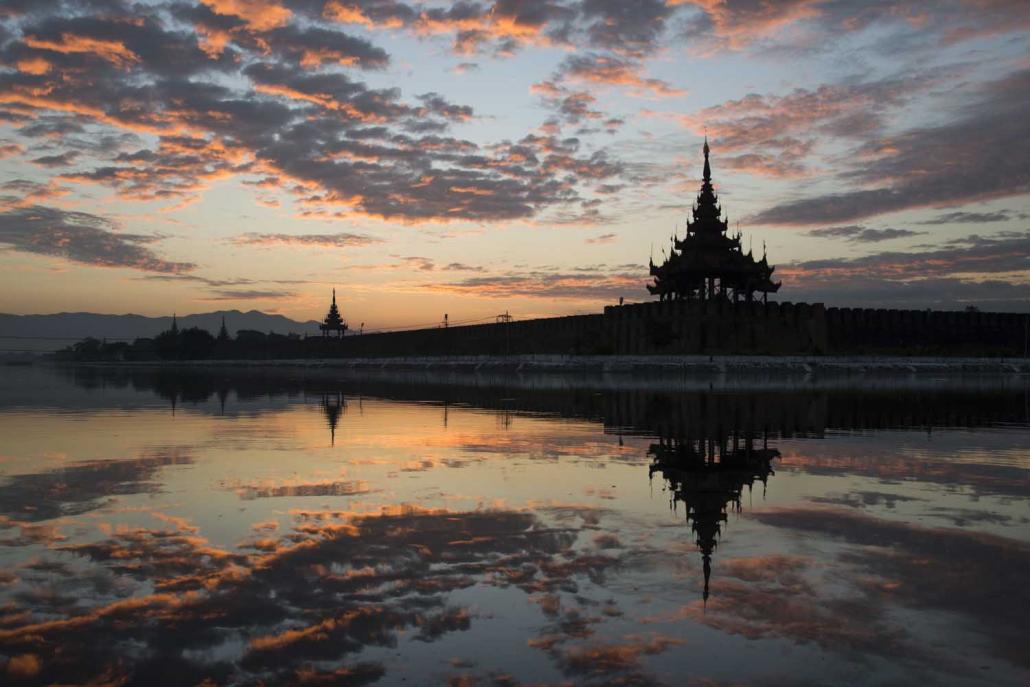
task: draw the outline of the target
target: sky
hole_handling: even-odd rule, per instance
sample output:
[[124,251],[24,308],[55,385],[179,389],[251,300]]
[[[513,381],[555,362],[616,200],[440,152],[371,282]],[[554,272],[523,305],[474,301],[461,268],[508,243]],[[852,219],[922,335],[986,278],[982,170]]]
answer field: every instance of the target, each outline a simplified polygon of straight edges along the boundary
[[708,135],[715,186],[731,226],[759,256],[764,249],[783,283],[776,300],[862,307],[1030,310],[1030,8],[1026,0],[592,0],[425,2],[380,0],[5,0],[0,3],[0,311],[17,314],[74,311],[159,315],[253,308],[302,320],[322,318],[334,287],[345,319],[369,329],[487,320],[505,311],[517,318],[597,312],[605,304],[647,300],[647,264],[681,234],[700,183],[703,136]]

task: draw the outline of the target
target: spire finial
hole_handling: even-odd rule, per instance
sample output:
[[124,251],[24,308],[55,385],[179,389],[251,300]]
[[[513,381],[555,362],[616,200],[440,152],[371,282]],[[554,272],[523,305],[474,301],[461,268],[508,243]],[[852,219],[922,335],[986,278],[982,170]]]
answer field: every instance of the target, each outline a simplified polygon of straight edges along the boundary
[[705,608],[710,594],[709,588],[711,572],[711,556],[706,554],[703,557],[703,571],[704,577],[703,600]]
[[703,179],[706,182],[710,182],[711,178],[711,172],[709,160],[710,147],[708,143],[707,134],[705,134],[703,149],[704,158]]
[[334,306],[336,303],[336,293],[335,286],[332,291],[332,302]]

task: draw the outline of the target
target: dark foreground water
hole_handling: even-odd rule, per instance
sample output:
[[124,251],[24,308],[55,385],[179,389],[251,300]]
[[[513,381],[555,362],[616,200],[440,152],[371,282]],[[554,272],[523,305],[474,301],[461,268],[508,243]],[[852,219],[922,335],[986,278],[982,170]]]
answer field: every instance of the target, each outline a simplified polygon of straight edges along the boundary
[[351,379],[240,370],[199,374],[155,370],[6,368],[0,374],[0,684],[603,685],[1024,685],[1030,677],[1030,439],[1027,380],[1017,378],[930,380],[607,380],[505,377]]

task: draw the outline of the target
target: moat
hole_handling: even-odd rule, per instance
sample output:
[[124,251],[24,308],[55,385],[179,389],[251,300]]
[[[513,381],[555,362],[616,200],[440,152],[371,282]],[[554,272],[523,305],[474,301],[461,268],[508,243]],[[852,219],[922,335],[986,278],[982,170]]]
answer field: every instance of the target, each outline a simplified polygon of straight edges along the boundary
[[521,375],[517,372],[434,374],[398,371],[203,369],[26,366],[4,368],[0,394],[0,654],[5,684],[119,684],[560,685],[899,684],[1022,685],[1030,676],[1025,646],[1030,558],[1030,380],[1024,375],[935,375],[828,381],[779,377],[678,380]]

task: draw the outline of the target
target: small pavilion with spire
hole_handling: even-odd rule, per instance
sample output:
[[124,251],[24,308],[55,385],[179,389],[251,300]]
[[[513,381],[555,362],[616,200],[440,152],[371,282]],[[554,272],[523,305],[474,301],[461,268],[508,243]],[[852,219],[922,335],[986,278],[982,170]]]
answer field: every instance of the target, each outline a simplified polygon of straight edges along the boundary
[[710,149],[706,135],[703,148],[704,162],[701,188],[692,210],[692,221],[688,221],[686,235],[680,240],[674,233],[669,254],[661,265],[655,265],[652,257],[649,268],[655,283],[647,285],[648,291],[662,300],[697,299],[702,301],[719,298],[752,302],[756,291],[761,293],[764,301],[769,293],[775,293],[782,284],[771,281],[775,267],[770,266],[764,253],[761,260],[755,260],[750,250],[745,254],[741,244],[742,234],[730,235],[728,218],[724,218],[713,186],[709,159]]
[[337,338],[342,338],[348,328],[347,324],[343,320],[337,306],[335,288],[333,289],[332,302],[330,308],[323,322],[319,327],[322,332],[323,337],[329,337],[331,332],[336,332]]

